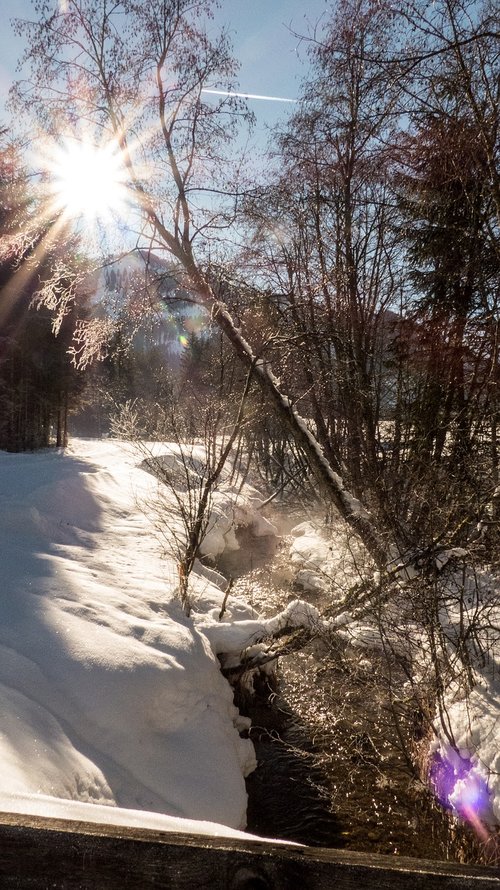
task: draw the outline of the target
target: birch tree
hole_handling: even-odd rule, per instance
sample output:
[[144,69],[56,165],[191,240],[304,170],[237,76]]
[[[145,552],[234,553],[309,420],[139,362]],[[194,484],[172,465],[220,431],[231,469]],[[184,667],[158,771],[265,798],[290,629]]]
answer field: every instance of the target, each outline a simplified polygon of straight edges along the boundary
[[17,85],[14,97],[16,105],[35,112],[46,133],[58,139],[84,126],[102,144],[114,139],[127,172],[130,193],[140,210],[149,247],[168,253],[177,267],[177,275],[227,337],[240,361],[263,391],[266,400],[306,456],[319,487],[363,541],[378,565],[387,563],[386,548],[365,507],[346,488],[340,474],[333,469],[318,442],[288,396],[282,391],[268,363],[258,356],[209,281],[206,262],[208,248],[213,249],[213,239],[232,221],[223,184],[228,170],[223,150],[246,112],[240,101],[231,94],[214,99],[205,89],[233,90],[237,70],[224,32],[212,39],[209,30],[214,4],[209,0],[163,0],[157,3],[68,0],[63,4],[40,0],[35,5],[36,21],[18,21],[18,29],[28,42],[24,61],[30,66],[31,78]]

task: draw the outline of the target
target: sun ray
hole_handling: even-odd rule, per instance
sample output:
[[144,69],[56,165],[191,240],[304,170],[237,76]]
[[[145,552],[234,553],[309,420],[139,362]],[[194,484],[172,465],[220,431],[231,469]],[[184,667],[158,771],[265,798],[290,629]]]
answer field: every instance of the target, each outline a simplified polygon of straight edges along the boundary
[[16,303],[34,278],[38,281],[38,270],[45,258],[55,248],[65,227],[63,220],[59,219],[53,222],[46,231],[44,231],[33,248],[26,251],[26,256],[12,274],[2,289],[2,300],[0,304],[0,327],[7,324],[10,314],[15,312]]

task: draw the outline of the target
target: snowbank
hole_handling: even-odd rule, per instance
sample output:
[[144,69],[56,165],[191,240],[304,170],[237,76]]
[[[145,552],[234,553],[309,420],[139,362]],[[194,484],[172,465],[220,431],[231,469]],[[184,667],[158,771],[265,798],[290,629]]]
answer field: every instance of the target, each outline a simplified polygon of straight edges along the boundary
[[362,552],[358,541],[346,536],[346,526],[340,521],[328,529],[318,521],[312,519],[301,523],[291,530],[290,560],[294,571],[294,580],[296,585],[309,593],[318,594],[321,598],[326,593],[330,599],[342,595],[349,586],[359,580],[359,569],[367,560],[366,554]]
[[[499,578],[484,568],[452,571],[443,578],[443,603],[440,613],[440,621],[452,650],[460,635],[470,635],[469,649],[470,667],[475,682],[467,697],[455,684],[451,684],[444,694],[444,705],[449,733],[441,732],[431,749],[431,780],[440,799],[459,815],[475,824],[481,834],[478,820],[491,827],[500,825],[500,651]],[[464,554],[456,549],[445,554],[450,558]]]
[[[38,794],[34,796],[17,794],[8,798],[9,813],[14,814],[44,817],[73,822],[144,828],[156,831],[176,832],[177,833],[257,840],[266,842],[266,838],[258,837],[249,833],[230,828],[219,823],[181,818],[158,813],[121,808],[116,806],[106,806],[56,798]],[[288,841],[278,841],[287,844],[293,843]]]
[[444,805],[451,808],[460,816],[473,823],[477,820],[492,828],[500,825],[500,692],[498,681],[482,676],[465,701],[462,695],[453,702],[453,690],[449,690],[446,703],[447,717],[454,745],[442,734],[432,745],[430,763],[430,778],[437,795]]
[[[161,560],[151,521],[138,506],[152,499],[156,481],[119,442],[78,441],[65,453],[53,451],[29,455],[0,454],[0,809],[5,810],[41,811],[57,815],[61,806],[90,806],[94,815],[112,822],[111,814],[129,821],[131,812],[118,816],[116,808],[135,812],[139,824],[151,824],[151,814],[216,823],[238,830],[245,825],[246,798],[244,776],[256,766],[252,743],[239,735],[237,711],[208,639],[192,620],[186,618],[173,595],[177,573],[172,561]],[[221,601],[221,591],[210,579],[199,576],[195,582],[198,612]],[[251,617],[252,612],[237,602],[234,617]]]
[[[469,648],[475,684],[467,697],[462,687],[452,684],[445,692],[443,702],[446,724],[443,728],[437,714],[435,722],[437,736],[431,743],[429,752],[430,782],[441,803],[472,824],[479,836],[486,840],[488,830],[500,826],[500,651],[499,578],[486,570],[467,570],[463,568],[442,575],[440,581],[440,621],[444,639],[448,641],[450,658],[456,658],[456,644],[460,633],[469,635]],[[295,569],[295,582],[313,594],[328,593],[330,603],[336,597],[336,580],[344,594],[356,578],[354,558],[339,533],[336,538],[317,523],[310,521],[299,524],[291,533],[290,559]],[[423,628],[412,622],[411,615],[402,616],[407,609],[402,588],[401,602],[388,603],[387,608],[392,609],[393,633],[388,631],[392,650],[413,658],[414,675],[425,677],[431,656]],[[330,621],[330,627],[357,649],[381,647],[380,629],[366,620],[356,622],[347,610]],[[441,552],[436,562],[440,570],[467,556],[466,551],[456,548]],[[473,645],[472,627],[479,637]],[[407,571],[405,581],[411,577]]]
[[[243,487],[243,495],[234,493],[239,483],[231,479],[230,470],[223,468],[215,488],[211,493],[208,522],[200,547],[201,556],[215,561],[224,551],[236,551],[240,547],[236,535],[237,527],[247,527],[255,537],[278,536],[275,526],[258,512],[262,502],[257,491],[246,481]],[[143,443],[137,445],[136,452],[143,455],[142,466],[160,480],[158,488],[158,502],[163,512],[165,507],[165,501],[172,500],[171,523],[180,538],[184,534],[175,500],[171,495],[174,490],[179,499],[184,498],[187,502],[189,486],[192,492],[192,504],[197,503],[200,478],[206,480],[204,445],[181,446],[173,443]],[[201,572],[207,577],[206,569]]]
[[261,641],[269,639],[283,629],[305,627],[313,630],[318,628],[322,622],[318,610],[301,600],[295,600],[287,605],[285,609],[272,618],[266,619],[246,619],[226,621],[219,621],[217,613],[213,612],[205,617],[199,617],[198,626],[209,641],[215,654],[232,654],[238,656]]

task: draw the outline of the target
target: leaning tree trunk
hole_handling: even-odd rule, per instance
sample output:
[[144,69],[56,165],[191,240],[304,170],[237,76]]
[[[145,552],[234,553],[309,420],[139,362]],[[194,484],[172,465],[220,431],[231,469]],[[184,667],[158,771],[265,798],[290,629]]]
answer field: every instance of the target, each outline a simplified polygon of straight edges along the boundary
[[268,363],[263,359],[257,357],[237,326],[224,303],[218,300],[210,285],[191,257],[184,257],[183,265],[200,303],[209,313],[211,318],[226,336],[243,365],[250,371],[279,420],[287,428],[297,445],[304,453],[322,494],[331,500],[343,518],[355,532],[379,567],[386,567],[389,558],[388,553],[368,511],[344,486],[341,476],[333,470],[325,456],[319,443],[288,397],[280,391],[279,384]]
[[[378,567],[385,568],[390,560],[389,551],[369,512],[353,494],[345,488],[341,476],[334,471],[326,458],[318,441],[286,395],[281,392],[279,384],[268,363],[256,355],[231,316],[225,304],[219,300],[209,282],[194,258],[190,237],[190,211],[182,180],[177,166],[168,134],[165,135],[173,176],[178,188],[184,227],[178,227],[172,232],[164,225],[151,201],[135,178],[135,185],[140,196],[143,210],[164,245],[178,262],[187,278],[187,283],[200,304],[225,335],[245,368],[252,373],[263,393],[266,400],[280,421],[289,431],[297,445],[304,453],[322,494],[331,500],[341,515],[360,539]],[[126,153],[126,145],[121,137],[120,143]],[[127,154],[130,169],[133,175],[133,166]]]

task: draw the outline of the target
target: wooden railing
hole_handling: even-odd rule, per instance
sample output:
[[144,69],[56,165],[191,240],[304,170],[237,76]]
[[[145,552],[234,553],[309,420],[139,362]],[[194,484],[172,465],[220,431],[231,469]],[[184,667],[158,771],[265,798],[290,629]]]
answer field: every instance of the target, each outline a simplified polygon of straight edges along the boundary
[[495,869],[349,852],[201,836],[161,833],[144,829],[61,821],[45,818],[0,814],[0,888],[8,890],[121,890],[128,888],[171,888],[177,890],[309,890],[426,890],[500,890],[500,871]]

